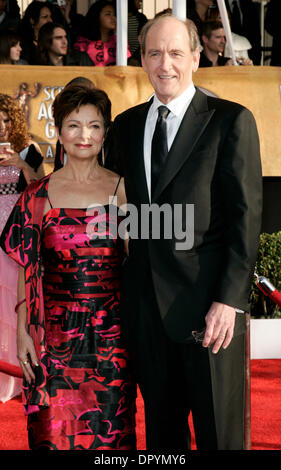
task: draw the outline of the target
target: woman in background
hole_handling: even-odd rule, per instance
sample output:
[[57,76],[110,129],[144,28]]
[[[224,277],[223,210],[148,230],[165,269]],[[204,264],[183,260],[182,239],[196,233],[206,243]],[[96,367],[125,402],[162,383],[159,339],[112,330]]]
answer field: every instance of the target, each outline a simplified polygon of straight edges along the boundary
[[[108,66],[116,64],[116,36],[115,32],[116,28],[116,15],[115,2],[106,0],[97,0],[90,8],[85,18],[84,31],[77,39],[74,48],[83,52],[87,52],[95,66]],[[128,50],[127,58],[131,56],[129,49]]]
[[79,32],[83,26],[85,17],[77,12],[77,0],[65,0],[65,2],[57,2],[57,0],[47,0],[52,8],[52,17],[54,22],[62,25],[67,31],[70,48],[72,48],[75,41]]
[[12,31],[0,31],[0,64],[21,65],[28,65],[26,61],[20,59],[22,49],[20,43],[20,36],[16,32]]
[[0,3],[0,31],[8,30],[12,30],[16,31],[17,28],[20,21],[20,9],[17,0],[1,0]]
[[204,22],[206,22],[209,18],[210,13],[213,6],[214,2],[213,0],[186,0],[186,16],[194,22],[197,28],[200,39],[201,39],[202,30],[202,26]]
[[38,62],[38,55],[37,51],[38,39],[38,34],[40,29],[42,25],[48,22],[53,21],[52,14],[52,6],[47,2],[35,0],[29,4],[24,13],[24,15],[20,23],[18,31],[21,39],[22,55],[22,59],[28,62],[29,65],[36,65]]
[[[0,93],[0,218],[0,234],[10,214],[23,189],[34,179],[38,179],[44,175],[42,167],[43,158],[37,145],[31,142],[26,122],[22,110],[10,96]],[[0,249],[0,360],[13,365],[18,365],[16,349],[16,316],[15,309],[17,302],[17,288],[18,266]],[[21,392],[19,379],[0,373],[0,401],[6,401]]]

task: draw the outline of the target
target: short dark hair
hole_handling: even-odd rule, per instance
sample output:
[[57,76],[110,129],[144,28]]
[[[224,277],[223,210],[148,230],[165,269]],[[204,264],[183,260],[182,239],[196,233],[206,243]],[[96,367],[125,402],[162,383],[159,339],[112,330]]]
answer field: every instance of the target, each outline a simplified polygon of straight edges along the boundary
[[195,52],[195,50],[199,47],[200,43],[197,28],[193,21],[187,18],[186,20],[182,20],[179,18],[173,16],[169,13],[164,13],[166,14],[157,15],[151,20],[146,23],[143,27],[141,31],[141,51],[142,55],[145,55],[146,47],[146,41],[147,35],[151,27],[164,19],[169,18],[175,18],[186,26],[190,41],[190,46],[191,52]]
[[96,107],[104,119],[104,127],[106,132],[111,122],[111,102],[108,97],[108,96],[103,90],[95,88],[95,89],[83,86],[75,85],[69,85],[62,90],[56,97],[53,104],[53,114],[55,125],[58,129],[60,134],[64,119],[75,110],[79,110],[80,106],[91,105]]
[[207,21],[203,23],[201,33],[202,37],[203,35],[205,36],[209,39],[210,39],[212,32],[219,29],[223,29],[223,25],[221,21]]
[[10,49],[18,43],[20,42],[20,37],[16,32],[9,30],[4,30],[0,32],[0,63],[2,64],[7,63],[11,63],[10,54]]
[[68,82],[64,87],[76,85],[81,86],[82,86],[94,89],[96,88],[93,82],[89,79],[83,76],[77,76],[79,77],[75,77]]

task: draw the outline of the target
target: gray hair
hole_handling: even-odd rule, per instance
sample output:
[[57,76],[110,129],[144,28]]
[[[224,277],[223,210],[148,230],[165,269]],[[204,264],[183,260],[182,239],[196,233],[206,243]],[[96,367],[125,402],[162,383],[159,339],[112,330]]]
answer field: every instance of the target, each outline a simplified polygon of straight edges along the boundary
[[200,46],[200,41],[198,33],[197,28],[193,21],[189,19],[183,20],[179,18],[173,16],[169,13],[163,14],[155,17],[147,22],[143,27],[140,34],[141,50],[142,55],[145,55],[146,47],[146,41],[147,35],[151,27],[156,24],[160,21],[166,18],[175,18],[185,26],[186,26],[190,41],[190,49],[192,53]]

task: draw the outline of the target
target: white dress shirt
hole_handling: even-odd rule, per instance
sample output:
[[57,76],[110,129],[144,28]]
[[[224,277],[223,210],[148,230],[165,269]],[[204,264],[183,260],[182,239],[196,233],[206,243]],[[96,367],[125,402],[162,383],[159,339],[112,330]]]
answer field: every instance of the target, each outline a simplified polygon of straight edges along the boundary
[[166,106],[170,111],[166,121],[167,123],[167,141],[168,149],[169,151],[174,140],[186,111],[192,100],[196,90],[192,83],[182,94],[167,104],[162,103],[154,94],[153,102],[150,107],[147,116],[144,134],[144,161],[147,185],[149,196],[151,195],[151,145],[156,123],[158,116],[158,107],[162,105]]

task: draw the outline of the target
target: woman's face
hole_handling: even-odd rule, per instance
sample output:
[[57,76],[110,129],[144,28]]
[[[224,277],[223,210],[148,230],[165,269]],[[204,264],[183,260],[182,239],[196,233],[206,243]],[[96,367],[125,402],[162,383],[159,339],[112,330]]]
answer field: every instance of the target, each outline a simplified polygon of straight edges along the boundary
[[11,47],[10,50],[10,59],[13,61],[18,61],[20,58],[20,56],[22,49],[20,45],[20,42],[18,42],[18,43]]
[[81,109],[72,111],[63,121],[61,131],[59,136],[59,140],[67,154],[68,158],[83,159],[83,160],[90,159],[97,156],[101,149],[104,137],[104,120],[98,109],[93,105],[90,104],[79,107]]
[[112,6],[108,5],[101,10],[100,15],[100,29],[103,30],[115,30],[116,26],[116,17],[114,8]]
[[9,138],[11,130],[12,125],[8,115],[6,112],[0,110],[0,141],[1,143],[5,142],[9,142]]
[[39,30],[42,26],[48,22],[51,22],[52,20],[51,12],[48,7],[43,7],[40,12],[39,18],[36,24],[33,25],[35,29],[39,31]]

